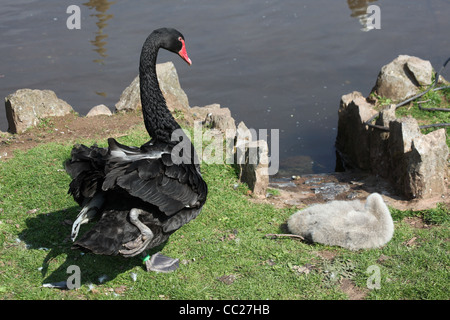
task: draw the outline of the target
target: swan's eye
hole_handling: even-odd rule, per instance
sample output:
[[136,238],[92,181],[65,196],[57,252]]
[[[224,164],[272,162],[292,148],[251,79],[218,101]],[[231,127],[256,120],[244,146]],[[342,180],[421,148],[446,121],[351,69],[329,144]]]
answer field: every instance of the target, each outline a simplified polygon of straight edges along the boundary
[[183,41],[183,38],[181,36],[177,39],[181,42]]

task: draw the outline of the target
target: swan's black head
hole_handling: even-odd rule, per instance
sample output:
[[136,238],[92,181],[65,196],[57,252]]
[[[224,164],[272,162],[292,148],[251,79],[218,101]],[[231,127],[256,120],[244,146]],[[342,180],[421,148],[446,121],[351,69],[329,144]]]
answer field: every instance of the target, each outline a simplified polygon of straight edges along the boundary
[[175,29],[171,28],[161,28],[153,31],[152,36],[154,36],[159,42],[160,47],[175,53],[177,54],[191,66],[192,63],[188,55],[186,50],[184,36],[180,32]]

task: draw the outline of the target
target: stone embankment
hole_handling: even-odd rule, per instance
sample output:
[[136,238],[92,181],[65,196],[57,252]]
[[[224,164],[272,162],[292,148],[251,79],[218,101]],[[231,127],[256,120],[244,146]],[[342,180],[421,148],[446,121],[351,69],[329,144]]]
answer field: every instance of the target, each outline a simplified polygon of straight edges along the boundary
[[[396,118],[396,106],[392,103],[382,110],[376,110],[375,101],[371,98],[366,98],[359,92],[353,92],[342,97],[339,110],[338,133],[336,141],[336,148],[341,160],[342,167],[363,170],[389,180],[398,194],[410,199],[423,199],[447,195],[448,175],[449,164],[448,160],[449,151],[446,141],[446,132],[444,128],[439,129],[427,134],[422,134],[417,120],[411,117]],[[401,55],[382,68],[378,76],[376,84],[372,91],[377,96],[399,102],[415,95],[432,83],[433,70],[429,61],[425,61],[415,57]],[[368,126],[366,122],[376,115],[378,115],[374,126]],[[380,126],[388,129],[380,131]]]

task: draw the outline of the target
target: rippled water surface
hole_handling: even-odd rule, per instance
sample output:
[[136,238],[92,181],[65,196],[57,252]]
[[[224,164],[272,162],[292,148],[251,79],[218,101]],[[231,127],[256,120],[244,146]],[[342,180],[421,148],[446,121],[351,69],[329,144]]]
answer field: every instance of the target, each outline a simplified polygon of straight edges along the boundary
[[[93,106],[104,103],[113,110],[121,93],[137,74],[139,54],[143,41],[153,29],[163,26],[175,27],[184,34],[193,66],[189,67],[178,57],[166,52],[161,52],[158,62],[174,60],[182,87],[186,91],[191,106],[219,103],[230,109],[234,118],[256,129],[280,129],[281,173],[285,175],[334,171],[335,161],[334,144],[337,126],[337,113],[341,96],[355,90],[367,95],[373,86],[380,68],[400,54],[414,55],[429,60],[437,70],[450,54],[450,0],[398,0],[394,1],[340,0],[286,0],[172,1],[61,1],[3,0],[0,12],[0,62],[0,95],[4,97],[20,88],[51,89],[83,116]],[[364,31],[364,16],[368,5],[377,5],[380,9],[380,29]],[[81,10],[81,29],[70,30],[65,26],[69,15],[65,12],[69,5],[78,5]],[[5,112],[0,111],[0,130],[7,130]],[[443,77],[450,78],[450,72],[446,70]]]

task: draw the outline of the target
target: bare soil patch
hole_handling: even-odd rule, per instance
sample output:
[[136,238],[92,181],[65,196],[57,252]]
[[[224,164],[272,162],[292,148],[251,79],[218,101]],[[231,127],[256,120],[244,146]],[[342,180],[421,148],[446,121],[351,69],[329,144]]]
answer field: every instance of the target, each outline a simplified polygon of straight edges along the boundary
[[69,142],[75,143],[80,140],[85,139],[94,139],[103,140],[109,137],[119,137],[138,125],[144,127],[141,112],[138,112],[134,112],[115,114],[111,116],[80,117],[75,114],[71,114],[61,117],[53,117],[41,122],[37,127],[31,128],[23,133],[19,134],[0,133],[0,155],[1,159],[7,159],[13,157],[13,150],[26,150],[34,147],[41,143],[56,142],[66,143]]
[[423,229],[430,229],[432,226],[428,224],[426,224],[424,220],[420,217],[407,217],[402,220],[409,225],[414,228]]
[[355,285],[352,280],[348,279],[342,279],[340,283],[340,289],[348,296],[349,300],[364,300],[367,295],[369,290],[367,289],[363,289],[356,286]]

